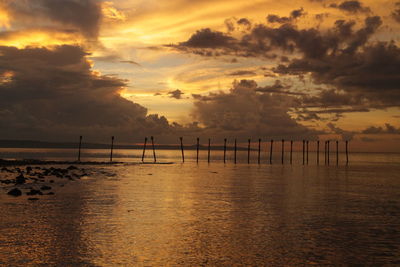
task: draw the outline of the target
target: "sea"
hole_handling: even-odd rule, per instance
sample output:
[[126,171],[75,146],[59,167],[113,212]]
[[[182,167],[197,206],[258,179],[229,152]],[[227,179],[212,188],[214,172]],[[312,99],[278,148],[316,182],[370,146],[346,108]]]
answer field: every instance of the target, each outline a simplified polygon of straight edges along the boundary
[[[87,175],[78,180],[51,183],[55,195],[44,195],[33,201],[26,196],[14,197],[6,194],[14,185],[0,184],[0,266],[400,266],[400,153],[350,153],[347,165],[345,153],[330,152],[328,164],[322,151],[318,165],[316,151],[310,151],[308,157],[301,152],[294,152],[290,164],[290,154],[285,150],[282,163],[282,151],[274,152],[271,164],[268,152],[261,152],[259,162],[257,152],[238,151],[235,164],[233,151],[226,151],[225,161],[223,151],[210,151],[210,161],[206,150],[200,151],[198,162],[196,151],[184,151],[184,163],[181,150],[156,150],[156,165],[152,151],[148,149],[142,164],[142,150],[120,150],[113,151],[113,164],[74,165],[85,169]],[[35,159],[57,161],[76,161],[77,151],[73,149],[16,149],[0,148],[0,159]],[[110,151],[83,149],[80,161],[110,162]],[[0,179],[14,175],[0,171]],[[46,167],[62,168],[69,167],[55,164]]]

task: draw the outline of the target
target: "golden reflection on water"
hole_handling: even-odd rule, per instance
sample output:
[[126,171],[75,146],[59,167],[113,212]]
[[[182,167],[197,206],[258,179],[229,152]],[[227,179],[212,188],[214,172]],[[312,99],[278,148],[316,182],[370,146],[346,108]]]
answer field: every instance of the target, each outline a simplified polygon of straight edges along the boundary
[[94,177],[66,185],[58,190],[56,196],[47,196],[36,202],[28,202],[25,198],[13,199],[0,192],[0,204],[3,214],[0,223],[0,265],[134,266],[163,266],[168,265],[199,266],[203,265],[218,266],[250,265],[254,266],[273,265],[297,266],[302,264],[333,265],[364,263],[391,264],[399,263],[400,190],[399,167],[352,167],[298,166],[230,164],[215,163],[209,165],[203,162],[198,165],[191,163],[167,165],[134,165],[107,167],[108,171],[116,175],[103,175],[101,171]]

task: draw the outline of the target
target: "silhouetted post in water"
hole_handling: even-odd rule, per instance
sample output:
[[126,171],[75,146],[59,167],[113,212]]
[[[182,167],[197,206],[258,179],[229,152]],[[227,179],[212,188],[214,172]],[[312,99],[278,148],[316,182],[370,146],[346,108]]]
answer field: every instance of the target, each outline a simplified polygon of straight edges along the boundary
[[152,146],[153,150],[153,154],[154,162],[156,162],[156,155],[155,151],[154,138],[152,135],[151,137]]
[[272,164],[272,159],[273,145],[273,141],[271,138],[270,151],[270,164]]
[[258,164],[260,164],[261,160],[261,139],[257,140],[259,141],[258,148]]
[[340,164],[339,163],[339,144],[338,146],[339,141],[336,141],[336,165]]
[[210,155],[211,143],[211,139],[208,139],[208,163],[210,163]]
[[317,165],[319,165],[319,148],[320,142],[318,139],[317,144]]
[[110,162],[112,162],[113,158],[113,148],[114,140],[114,136],[112,136],[111,141],[111,147],[110,158]]
[[346,164],[347,166],[349,162],[348,153],[348,142],[346,139],[345,145],[346,143],[346,148],[345,146],[346,152]]
[[292,164],[292,160],[293,146],[293,140],[291,140],[290,147],[290,164]]
[[197,144],[196,159],[197,164],[199,160],[199,138],[197,138]]
[[145,153],[147,141],[147,137],[145,137],[144,145],[143,149],[142,158],[142,162],[144,162]]
[[281,163],[284,164],[284,139],[282,139],[282,148],[281,159]]
[[80,161],[81,155],[81,150],[82,138],[84,137],[80,136],[79,141],[78,156],[78,161]]
[[250,162],[250,147],[251,141],[252,140],[248,139],[248,158],[247,156],[248,165]]
[[303,166],[305,163],[305,140],[303,140],[302,153],[302,157],[303,155],[302,160]]
[[327,164],[330,165],[330,140],[328,140],[327,143]]
[[327,141],[324,141],[324,163],[326,166],[327,162],[327,154],[326,156],[327,148]]
[[309,160],[309,142],[307,139],[306,144],[306,162],[308,166]]
[[224,142],[224,155],[223,158],[225,164],[226,162],[226,150],[227,140],[225,137]]
[[181,152],[182,154],[182,161],[184,164],[185,160],[184,153],[183,141],[183,137],[180,137]]
[[237,141],[235,138],[234,143],[234,162],[236,165],[237,161]]

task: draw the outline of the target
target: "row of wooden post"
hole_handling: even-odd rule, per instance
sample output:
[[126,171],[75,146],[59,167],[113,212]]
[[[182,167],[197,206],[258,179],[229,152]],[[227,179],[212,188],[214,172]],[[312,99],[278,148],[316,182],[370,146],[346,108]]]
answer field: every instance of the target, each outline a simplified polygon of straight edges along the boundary
[[[302,164],[305,165],[309,163],[309,140],[303,140],[302,145]],[[324,160],[325,165],[330,165],[330,140],[326,140],[328,141],[324,141],[325,146],[324,149]],[[180,143],[182,159],[183,164],[185,161],[184,148],[183,141],[183,137],[180,137]],[[281,148],[281,164],[284,164],[284,154],[285,140],[282,139]],[[251,139],[248,139],[247,159],[247,163],[250,164]],[[320,156],[320,142],[318,139],[317,144],[316,159],[318,166],[320,161],[319,154]],[[157,162],[155,150],[154,139],[153,135],[150,138],[152,146],[154,162]],[[261,162],[261,139],[258,139],[258,164],[262,163]],[[196,155],[196,161],[198,164],[199,158],[200,140],[201,139],[197,138]],[[224,141],[223,158],[223,162],[226,163],[227,140],[225,137]],[[336,141],[336,165],[340,164],[339,163],[339,141]],[[234,163],[237,164],[237,141],[235,138],[234,143]],[[111,136],[111,144],[110,161],[112,162],[113,158],[114,136]],[[145,137],[142,156],[142,162],[144,162],[146,147],[148,139],[149,138]],[[210,164],[211,148],[211,139],[208,139],[208,155],[207,160]],[[272,157],[274,140],[271,140],[270,145],[270,152],[269,163],[272,164]],[[78,158],[79,162],[81,158],[81,154],[82,136],[80,136],[79,141]],[[349,162],[348,151],[348,141],[345,142],[346,166]],[[293,139],[290,142],[290,159],[289,157],[290,164],[292,164],[293,144]]]
[[[309,140],[303,140],[303,165],[307,164],[308,166],[309,160]],[[328,165],[330,164],[330,141],[325,141],[325,148],[324,152],[325,164]],[[207,160],[209,164],[211,160],[211,139],[208,139],[208,147]],[[180,137],[180,143],[182,158],[182,162],[185,162],[184,148],[183,141],[183,137]],[[197,138],[196,151],[196,161],[198,164],[199,158],[200,140],[201,139]],[[251,139],[248,139],[247,159],[247,163],[250,164]],[[224,141],[223,156],[223,162],[226,163],[227,140],[225,137]],[[262,163],[261,162],[261,139],[258,140],[258,164]],[[237,164],[237,141],[235,138],[234,143],[234,163]],[[339,165],[339,141],[336,141],[336,164]],[[285,140],[282,139],[281,158],[281,164],[284,164],[284,148]],[[293,161],[293,139],[290,142],[290,165]],[[345,141],[346,164],[347,166],[349,162],[348,151],[348,141]],[[274,140],[271,140],[270,151],[269,163],[272,164],[272,160],[273,146]],[[320,160],[319,157],[320,151],[319,149],[320,143],[319,139],[317,142],[317,164],[319,165]],[[145,138],[144,149],[143,147],[142,163],[144,160],[144,158],[146,147],[147,138]],[[153,137],[151,137],[153,149],[154,162],[156,162],[154,143]]]

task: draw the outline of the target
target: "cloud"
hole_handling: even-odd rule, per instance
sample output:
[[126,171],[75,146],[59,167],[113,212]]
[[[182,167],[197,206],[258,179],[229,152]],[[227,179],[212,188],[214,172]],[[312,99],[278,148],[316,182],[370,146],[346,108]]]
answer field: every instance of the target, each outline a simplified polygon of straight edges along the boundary
[[270,93],[282,94],[298,96],[302,96],[305,94],[303,93],[298,92],[294,92],[287,90],[291,88],[292,87],[288,85],[284,85],[280,80],[276,80],[274,84],[272,85],[266,86],[259,88],[256,89],[257,92]]
[[147,109],[120,96],[120,92],[125,88],[126,82],[113,76],[102,75],[92,70],[91,65],[87,58],[88,54],[80,47],[76,46],[62,45],[51,49],[43,48],[31,48],[19,49],[12,47],[0,47],[0,76],[7,77],[0,80],[0,125],[3,130],[0,134],[2,138],[18,139],[29,138],[44,140],[70,140],[80,135],[84,135],[93,140],[117,134],[119,140],[132,141],[139,137],[152,134],[167,139],[174,136],[177,132],[190,131],[177,124],[170,124],[165,117],[154,114],[147,115]]
[[138,63],[132,60],[123,60],[119,62],[124,63],[126,63],[134,65],[141,67],[142,66]]
[[294,10],[291,12],[289,17],[283,17],[273,14],[269,14],[267,17],[267,21],[270,23],[279,23],[281,24],[290,23],[300,17],[304,16],[305,14],[304,10],[303,8],[299,8],[301,9]]
[[181,99],[183,94],[185,94],[180,90],[179,89],[172,91],[168,92],[168,94],[171,98],[180,99]]
[[212,29],[206,28],[204,29],[198,30],[197,32],[190,37],[188,41],[181,43],[181,47],[202,48],[212,48],[225,47],[229,46],[230,42],[234,40],[235,39],[221,32],[215,31],[210,30]]
[[363,130],[361,133],[366,134],[400,134],[400,128],[397,128],[386,122],[384,127],[381,127],[371,126]]
[[352,0],[350,1],[345,1],[339,4],[331,4],[330,7],[332,8],[336,8],[346,12],[353,13],[353,14],[355,13],[362,12],[367,13],[371,12],[370,8],[366,7],[363,6],[362,3],[356,0]]
[[[189,42],[184,42],[174,46],[175,49],[200,55],[215,56],[229,55],[234,56],[264,59],[268,62],[282,57],[286,59],[271,68],[267,68],[277,75],[291,78],[298,77],[301,81],[307,76],[311,77],[313,84],[318,86],[322,85],[319,93],[310,95],[297,94],[295,109],[300,119],[317,119],[318,114],[336,114],[334,120],[340,119],[343,113],[360,112],[367,112],[373,109],[400,106],[400,72],[400,48],[393,42],[383,42],[371,41],[371,37],[377,32],[382,24],[382,19],[378,16],[369,16],[361,23],[351,20],[336,20],[332,27],[327,29],[309,28],[300,29],[295,25],[288,23],[274,27],[263,24],[257,24],[240,37],[234,37],[220,32],[216,35],[226,37],[217,45],[207,45],[204,41],[201,47],[187,46]],[[280,89],[278,83],[271,87],[259,88],[256,91],[263,92],[286,93],[296,97],[295,92]],[[280,51],[283,55],[279,57],[275,55]]]
[[78,1],[74,0],[37,0],[33,1],[15,0],[4,0],[3,4],[6,10],[12,14],[16,19],[11,23],[17,25],[23,21],[25,26],[32,22],[36,25],[45,25],[53,27],[55,26],[61,29],[66,28],[76,29],[89,39],[97,39],[102,15],[101,1],[95,0],[82,0]]
[[247,30],[250,30],[252,25],[252,24],[249,19],[245,18],[242,18],[238,20],[237,23],[238,25],[242,25],[247,27]]
[[245,70],[240,70],[236,71],[229,73],[229,76],[254,76],[257,74],[253,71]]
[[273,94],[260,92],[256,82],[252,80],[242,80],[239,82],[234,82],[233,87],[227,92],[211,93],[205,96],[193,95],[195,100],[193,113],[194,119],[205,126],[205,130],[219,136],[236,136],[257,138],[261,137],[272,138],[300,138],[306,136],[310,138],[315,138],[316,132],[305,127],[297,123],[288,113],[289,109],[293,104],[294,99],[290,96],[279,94]]
[[395,3],[395,5],[396,9],[391,13],[391,15],[399,24],[400,22],[400,2],[399,2]]
[[356,132],[352,131],[347,131],[342,129],[338,127],[334,124],[332,123],[328,123],[327,125],[328,127],[333,133],[341,135],[342,140],[344,141],[348,140],[348,141],[352,140]]
[[328,89],[324,90],[321,90],[318,94],[313,96],[307,95],[304,96],[301,101],[304,107],[316,107],[325,109],[331,107],[350,106],[355,107],[363,105],[363,100],[362,96],[355,96],[351,94],[341,91],[334,89]]

